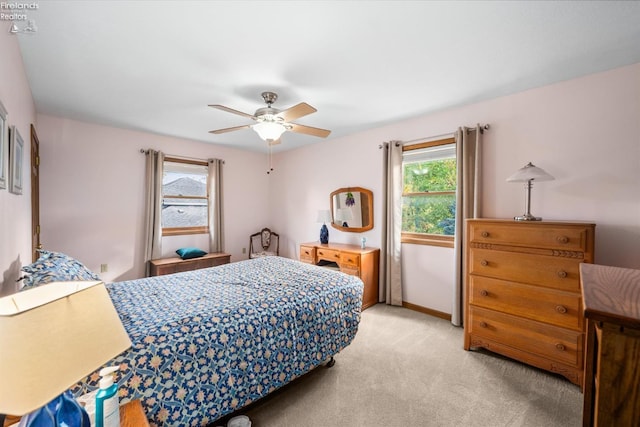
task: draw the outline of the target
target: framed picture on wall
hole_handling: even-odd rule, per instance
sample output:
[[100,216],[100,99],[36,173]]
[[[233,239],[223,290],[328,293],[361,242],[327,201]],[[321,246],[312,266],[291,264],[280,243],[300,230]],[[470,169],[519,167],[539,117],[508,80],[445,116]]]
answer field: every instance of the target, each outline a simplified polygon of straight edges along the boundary
[[9,174],[9,192],[19,195],[22,194],[23,175],[22,166],[23,150],[24,142],[15,125],[10,128],[10,137],[9,160],[10,167]]
[[8,141],[7,116],[7,112],[0,100],[0,189],[5,189],[7,186],[8,164]]

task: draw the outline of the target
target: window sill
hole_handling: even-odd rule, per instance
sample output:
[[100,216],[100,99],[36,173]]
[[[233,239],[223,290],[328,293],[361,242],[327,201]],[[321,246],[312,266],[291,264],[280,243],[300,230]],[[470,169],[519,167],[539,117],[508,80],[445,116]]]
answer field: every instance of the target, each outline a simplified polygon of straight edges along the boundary
[[187,235],[198,234],[207,234],[209,231],[208,227],[186,227],[182,228],[166,228],[162,230],[162,237],[169,236]]
[[401,239],[401,243],[434,246],[453,248],[454,246],[454,237],[452,236],[437,235],[433,234],[409,233],[402,233]]

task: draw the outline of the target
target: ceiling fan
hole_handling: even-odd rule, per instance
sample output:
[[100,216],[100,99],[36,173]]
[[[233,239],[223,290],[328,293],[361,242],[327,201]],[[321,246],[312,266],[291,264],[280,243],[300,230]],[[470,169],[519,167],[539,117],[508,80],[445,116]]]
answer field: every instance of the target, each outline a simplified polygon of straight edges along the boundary
[[258,123],[220,129],[209,131],[209,133],[218,134],[239,130],[247,128],[251,128],[265,141],[270,145],[274,145],[279,144],[281,135],[286,131],[290,131],[325,138],[329,135],[331,131],[314,127],[293,123],[291,121],[318,111],[308,104],[303,102],[282,111],[272,107],[272,105],[277,99],[278,95],[273,92],[264,92],[261,94],[267,106],[257,109],[253,115],[246,113],[221,105],[216,104],[208,106],[249,118]]

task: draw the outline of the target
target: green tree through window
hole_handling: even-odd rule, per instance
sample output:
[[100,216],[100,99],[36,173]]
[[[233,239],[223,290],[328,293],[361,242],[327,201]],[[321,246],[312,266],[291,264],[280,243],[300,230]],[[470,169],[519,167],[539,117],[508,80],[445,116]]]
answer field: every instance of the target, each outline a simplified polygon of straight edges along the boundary
[[403,187],[402,210],[402,231],[408,233],[415,233],[453,236],[455,232],[455,220],[457,177],[455,150],[455,144],[446,139],[447,143],[427,146],[422,148],[406,150],[403,155]]

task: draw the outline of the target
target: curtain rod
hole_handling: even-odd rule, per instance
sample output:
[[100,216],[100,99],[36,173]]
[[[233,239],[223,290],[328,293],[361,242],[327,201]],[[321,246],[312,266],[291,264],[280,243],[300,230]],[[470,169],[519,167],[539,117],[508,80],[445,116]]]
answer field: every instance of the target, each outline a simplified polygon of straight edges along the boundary
[[[209,159],[203,159],[191,157],[175,155],[166,154],[165,157],[169,157],[181,159],[191,160],[203,162],[208,162],[211,160]],[[146,149],[140,149],[139,152],[145,155],[149,153],[149,149],[145,150]],[[225,164],[225,160],[222,160],[222,163]]]
[[[454,135],[455,131],[448,133],[426,137],[415,139],[408,141],[402,141],[403,144],[409,144],[423,142],[428,142],[428,140],[433,140],[445,137],[450,137]],[[490,124],[486,124],[480,127],[480,133],[485,133],[483,132],[490,129]],[[475,127],[467,127],[467,132],[473,131],[477,128]],[[380,144],[379,149],[383,148],[385,144]]]

